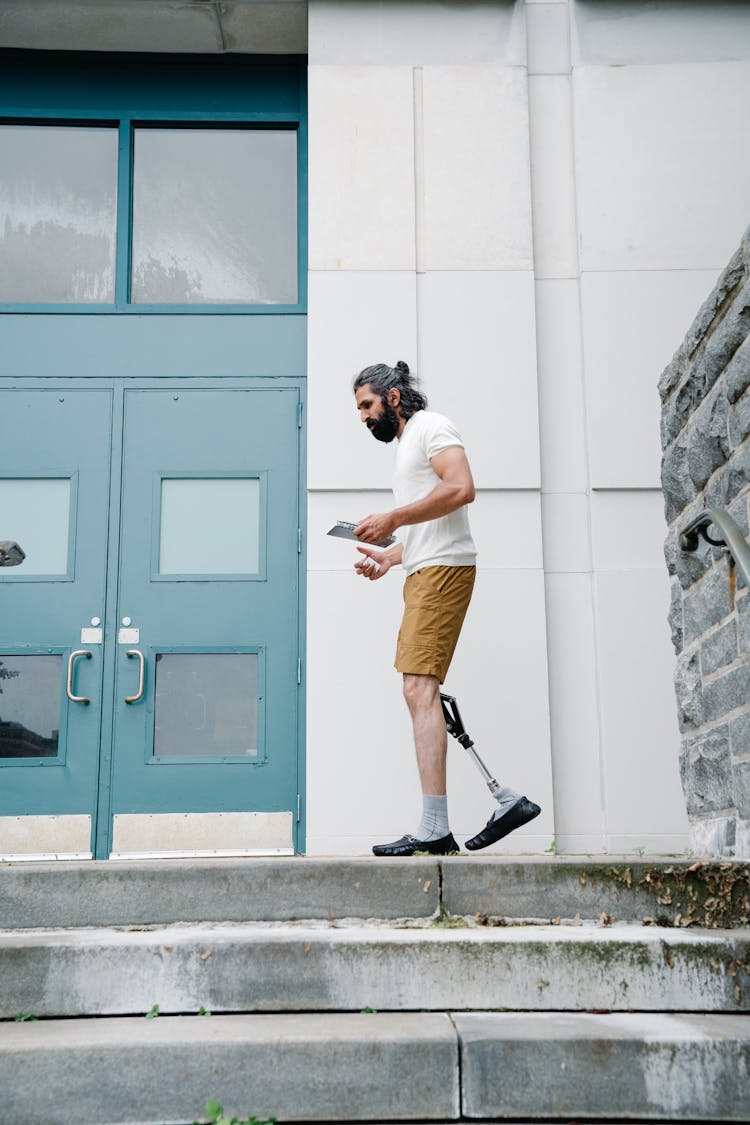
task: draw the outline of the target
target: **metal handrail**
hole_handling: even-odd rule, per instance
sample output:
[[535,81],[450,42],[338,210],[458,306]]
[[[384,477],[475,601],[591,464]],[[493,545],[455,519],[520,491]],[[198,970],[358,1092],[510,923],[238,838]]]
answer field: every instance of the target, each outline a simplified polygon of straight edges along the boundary
[[[680,546],[685,551],[696,551],[700,537],[713,546],[723,547],[728,550],[742,577],[746,587],[750,590],[750,545],[745,539],[738,525],[725,509],[714,508],[704,510],[685,527],[679,537]],[[724,539],[715,539],[708,535],[708,528],[712,525],[719,529]]]

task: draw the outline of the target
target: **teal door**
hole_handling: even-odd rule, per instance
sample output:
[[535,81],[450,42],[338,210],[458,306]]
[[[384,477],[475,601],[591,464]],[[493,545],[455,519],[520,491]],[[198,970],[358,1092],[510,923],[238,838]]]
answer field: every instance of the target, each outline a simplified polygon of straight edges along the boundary
[[17,538],[27,555],[22,565],[0,572],[0,854],[106,855],[287,853],[294,850],[300,793],[298,778],[300,661],[299,638],[299,386],[176,382],[134,386],[123,383],[100,389],[0,390],[4,466],[0,484],[1,538]]
[[22,566],[0,569],[0,813],[5,819],[6,837],[2,849],[7,855],[24,850],[24,837],[33,836],[37,853],[86,855],[91,849],[91,827],[98,785],[103,666],[101,645],[90,643],[92,619],[102,619],[105,601],[107,528],[112,417],[112,390],[0,390],[0,539],[15,538],[27,554]]
[[247,820],[215,819],[212,851],[237,847],[236,832],[244,834],[247,851],[290,848],[292,816],[297,807],[298,553],[298,393],[293,390],[183,390],[125,390],[121,532],[118,601],[113,773],[114,847],[118,853],[129,853],[146,837],[159,852],[159,839],[190,845],[193,820],[182,833],[182,817],[159,814],[264,813],[263,828]]

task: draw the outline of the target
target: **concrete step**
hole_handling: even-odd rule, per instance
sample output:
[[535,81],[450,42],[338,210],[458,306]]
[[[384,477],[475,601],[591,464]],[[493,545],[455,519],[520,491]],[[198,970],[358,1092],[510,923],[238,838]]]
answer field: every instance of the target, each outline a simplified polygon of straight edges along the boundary
[[750,864],[620,858],[465,856],[439,860],[419,857],[397,860],[366,858],[348,859],[288,858],[67,863],[19,863],[0,865],[0,926],[4,928],[155,925],[179,922],[241,922],[355,918],[366,919],[428,918],[438,912],[514,920],[599,919],[602,914],[624,921],[652,920],[665,925],[697,924],[715,926],[750,925]]
[[446,1010],[608,1010],[746,1012],[750,1010],[750,930],[700,930],[621,925],[464,927],[302,923],[290,924],[181,925],[144,930],[104,929],[10,931],[0,934],[0,1017],[11,1018],[22,1012],[48,1017],[145,1013],[156,1004],[162,1013],[193,1014],[203,1007],[213,1012],[296,1012]]
[[404,1014],[268,1015],[99,1019],[0,1024],[0,1083],[3,1125],[125,1125],[182,1125],[198,1118],[207,1097],[217,1097],[230,1112],[284,1121],[355,1122],[579,1119],[746,1122],[750,1117],[748,1019],[736,1016],[599,1015],[442,1013]]

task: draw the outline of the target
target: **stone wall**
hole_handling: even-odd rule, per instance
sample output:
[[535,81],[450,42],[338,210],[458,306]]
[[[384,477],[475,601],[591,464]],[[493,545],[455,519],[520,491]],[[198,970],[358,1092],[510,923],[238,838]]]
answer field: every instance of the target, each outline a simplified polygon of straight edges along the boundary
[[[701,540],[698,550],[690,553],[680,548],[679,535],[689,521],[705,508],[724,508],[733,516],[745,536],[749,535],[750,463],[750,228],[697,316],[659,385],[662,402],[662,477],[668,533],[665,550],[672,591],[669,618],[677,660],[675,682],[681,737],[680,770],[691,828],[691,848],[696,854],[750,859],[750,597],[724,549],[713,547]],[[721,538],[714,528],[712,537]]]

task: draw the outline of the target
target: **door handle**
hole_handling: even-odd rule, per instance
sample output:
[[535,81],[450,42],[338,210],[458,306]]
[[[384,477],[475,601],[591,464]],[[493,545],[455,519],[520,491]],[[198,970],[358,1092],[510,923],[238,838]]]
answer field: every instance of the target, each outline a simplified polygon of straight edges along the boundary
[[145,681],[145,657],[139,650],[131,649],[126,652],[126,657],[137,657],[139,661],[139,676],[137,692],[133,695],[124,697],[124,701],[128,704],[136,703],[143,697]]
[[69,700],[73,702],[84,704],[90,704],[89,698],[82,696],[78,696],[73,693],[73,686],[72,686],[74,663],[78,658],[83,657],[90,660],[92,653],[87,650],[76,650],[70,653],[67,667],[66,688],[66,693]]

